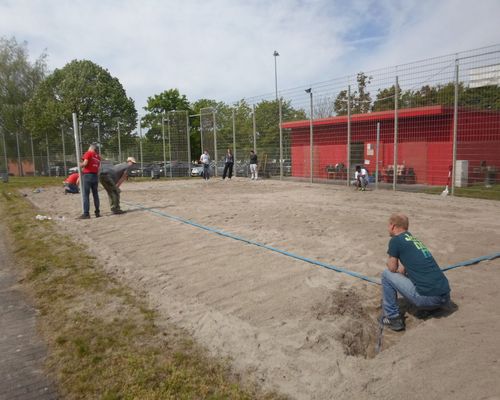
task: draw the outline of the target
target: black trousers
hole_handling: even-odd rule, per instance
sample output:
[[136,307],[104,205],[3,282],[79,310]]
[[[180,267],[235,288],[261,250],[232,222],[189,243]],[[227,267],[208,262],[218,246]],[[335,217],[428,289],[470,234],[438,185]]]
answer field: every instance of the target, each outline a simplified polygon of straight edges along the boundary
[[225,165],[223,173],[223,179],[227,178],[225,177],[227,176],[230,180],[232,177],[233,167],[233,163],[225,163]]

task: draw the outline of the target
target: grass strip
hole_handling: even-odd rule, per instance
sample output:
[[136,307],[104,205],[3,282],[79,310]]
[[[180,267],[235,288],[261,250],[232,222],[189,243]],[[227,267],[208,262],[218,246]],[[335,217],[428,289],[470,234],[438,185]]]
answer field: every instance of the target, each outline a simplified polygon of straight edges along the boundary
[[[500,184],[496,184],[489,187],[484,186],[484,184],[478,184],[465,187],[455,187],[455,191],[454,195],[458,197],[463,197],[484,199],[491,200],[500,200]],[[445,187],[433,187],[425,190],[426,193],[433,194],[441,194],[444,188]],[[450,191],[451,194],[451,188]]]
[[[21,183],[0,185],[0,217],[9,229],[16,263],[22,269],[22,285],[32,294],[36,308],[40,311],[40,330],[49,347],[47,366],[64,399],[83,399],[96,398],[108,400],[129,399],[279,399],[286,398],[275,393],[265,393],[250,384],[244,384],[231,373],[228,362],[210,357],[205,349],[195,343],[185,331],[173,325],[157,326],[157,315],[140,296],[105,273],[99,264],[84,247],[57,232],[57,225],[52,221],[35,221],[36,210],[16,189],[27,185],[31,188],[43,186],[37,177]],[[59,179],[53,182],[43,181],[45,185],[60,183]]]

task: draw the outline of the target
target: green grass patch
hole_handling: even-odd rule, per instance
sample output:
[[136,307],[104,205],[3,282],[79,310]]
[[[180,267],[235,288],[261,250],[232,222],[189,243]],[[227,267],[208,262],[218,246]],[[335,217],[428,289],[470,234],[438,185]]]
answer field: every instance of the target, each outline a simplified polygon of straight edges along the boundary
[[0,187],[3,191],[8,188],[12,189],[19,188],[26,188],[26,187],[35,189],[38,188],[43,188],[48,186],[61,185],[62,188],[62,183],[65,177],[14,177],[9,176],[9,180],[8,183],[0,183]]
[[24,287],[32,293],[36,308],[40,310],[39,320],[41,331],[49,347],[47,368],[57,384],[63,398],[70,399],[218,399],[280,399],[284,397],[274,393],[266,393],[252,385],[244,384],[231,373],[227,360],[214,359],[183,330],[173,325],[159,325],[157,315],[140,296],[105,273],[97,260],[89,255],[86,248],[59,233],[54,221],[35,222],[36,209],[15,189],[25,187],[34,188],[61,183],[59,178],[14,178],[7,184],[0,185],[0,217],[9,229],[14,257],[22,270]]
[[[478,184],[467,187],[456,187],[454,195],[458,197],[463,197],[484,199],[491,200],[500,200],[500,184],[496,184],[489,187],[484,186],[484,184]],[[433,187],[425,191],[426,193],[435,194],[441,194],[444,188],[442,187]],[[450,192],[451,195],[451,189]]]

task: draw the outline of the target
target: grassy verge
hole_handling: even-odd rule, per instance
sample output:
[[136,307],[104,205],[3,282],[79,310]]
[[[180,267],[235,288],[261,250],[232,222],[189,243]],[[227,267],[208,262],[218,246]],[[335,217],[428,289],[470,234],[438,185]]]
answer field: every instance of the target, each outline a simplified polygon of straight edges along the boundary
[[10,231],[16,263],[23,268],[23,286],[32,293],[36,307],[40,310],[39,320],[42,333],[49,346],[48,370],[53,375],[63,398],[72,399],[96,398],[109,400],[120,399],[278,399],[283,397],[273,393],[264,393],[253,387],[244,385],[231,374],[226,361],[213,359],[182,330],[174,326],[158,326],[155,322],[157,316],[140,297],[104,273],[98,262],[81,246],[58,233],[54,221],[35,221],[36,210],[15,189],[28,185],[30,189],[56,183],[60,185],[60,179],[40,178],[29,178],[25,180],[12,179],[9,184],[0,184],[0,217]]
[[[484,186],[484,184],[480,184],[461,188],[455,187],[455,195],[459,197],[464,197],[485,199],[492,200],[500,200],[500,184],[493,185],[489,188]],[[439,194],[443,191],[443,187],[436,187],[426,190],[426,193]]]

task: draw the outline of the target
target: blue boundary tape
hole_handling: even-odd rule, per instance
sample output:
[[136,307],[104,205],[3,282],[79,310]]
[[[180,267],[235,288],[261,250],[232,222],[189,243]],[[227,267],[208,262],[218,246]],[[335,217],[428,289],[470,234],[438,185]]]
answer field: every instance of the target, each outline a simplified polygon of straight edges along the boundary
[[446,271],[454,269],[465,266],[473,265],[486,260],[493,260],[500,257],[500,252],[499,252],[476,258],[462,262],[458,263],[442,268],[442,271]]
[[[261,243],[248,239],[237,236],[231,233],[222,231],[222,230],[205,226],[187,219],[168,214],[153,208],[149,208],[142,205],[128,202],[123,202],[143,210],[189,225],[226,237],[260,247],[293,258],[334,271],[352,276],[374,284],[380,285],[380,279],[371,277],[336,266],[305,257]],[[460,267],[472,265],[487,260],[491,260],[500,257],[500,252],[489,255],[472,259],[442,268],[442,271],[446,271]]]

